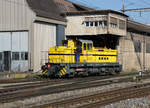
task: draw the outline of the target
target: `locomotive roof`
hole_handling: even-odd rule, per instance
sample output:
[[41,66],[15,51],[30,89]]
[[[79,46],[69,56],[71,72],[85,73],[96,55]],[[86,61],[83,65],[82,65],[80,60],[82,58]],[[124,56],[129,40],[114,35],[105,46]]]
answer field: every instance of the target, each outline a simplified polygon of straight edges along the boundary
[[93,41],[89,40],[80,40],[82,39],[78,40],[81,42],[88,43],[93,43]]

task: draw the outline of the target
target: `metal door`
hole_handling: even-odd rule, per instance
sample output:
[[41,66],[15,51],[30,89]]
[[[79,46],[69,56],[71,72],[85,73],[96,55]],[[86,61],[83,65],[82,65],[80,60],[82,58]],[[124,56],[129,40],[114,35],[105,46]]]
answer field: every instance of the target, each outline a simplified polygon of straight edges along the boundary
[[6,71],[10,71],[11,67],[11,51],[4,51],[4,70]]

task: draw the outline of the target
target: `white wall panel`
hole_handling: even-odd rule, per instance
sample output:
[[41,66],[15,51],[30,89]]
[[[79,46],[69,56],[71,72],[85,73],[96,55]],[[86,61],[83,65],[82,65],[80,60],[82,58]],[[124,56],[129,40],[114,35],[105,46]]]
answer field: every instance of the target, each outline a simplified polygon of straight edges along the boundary
[[35,23],[34,26],[34,44],[33,42],[34,46],[34,55],[32,55],[34,63],[33,65],[34,71],[39,71],[41,67],[41,65],[46,61],[43,59],[48,59],[48,51],[49,47],[52,47],[56,45],[56,25],[49,24],[39,23]]
[[11,33],[9,32],[1,32],[0,35],[0,52],[7,51],[11,51]]
[[28,32],[12,32],[12,51],[19,51],[17,52],[24,51],[28,51]]
[[20,36],[21,34],[20,41],[20,50],[23,51],[28,51],[29,42],[28,37],[29,33],[28,35],[28,32],[21,32]]
[[[24,31],[25,32],[12,32],[12,52],[28,52],[28,40],[29,42],[28,37],[28,32]],[[12,60],[11,67],[11,71],[17,72],[21,72],[28,71],[28,60],[21,60],[21,59],[20,57],[20,60]],[[20,56],[21,57],[21,53]]]
[[12,35],[12,51],[15,52],[19,52],[20,50],[20,37],[19,32],[13,32]]
[[11,66],[11,71],[16,72],[23,72],[28,71],[28,61],[12,61]]

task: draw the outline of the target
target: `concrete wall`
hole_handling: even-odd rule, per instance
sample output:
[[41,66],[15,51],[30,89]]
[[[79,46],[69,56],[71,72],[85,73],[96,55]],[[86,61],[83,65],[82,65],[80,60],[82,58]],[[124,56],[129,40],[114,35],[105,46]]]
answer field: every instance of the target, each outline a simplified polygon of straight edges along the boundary
[[[110,13],[109,13],[108,17],[109,15],[108,20],[109,24],[108,28],[108,32],[111,34],[117,35],[126,36],[126,33],[127,29],[126,31],[127,26],[126,22],[126,18],[122,16]],[[112,25],[109,23],[111,23],[110,18],[112,17],[117,19],[117,27],[115,28],[110,26]],[[119,20],[125,21],[125,29],[119,29],[120,24],[119,26]]]
[[[70,36],[73,35],[77,36],[86,35],[93,35],[106,34],[110,34],[121,35],[125,36],[126,34],[126,26],[125,24],[125,28],[124,30],[120,29],[119,30],[119,19],[125,21],[126,23],[126,17],[121,16],[113,14],[108,14],[110,15],[81,15],[71,16],[67,16],[67,22],[68,20],[67,24],[66,31],[65,30],[66,35]],[[107,25],[105,27],[103,24],[99,26],[88,26],[87,28],[86,23],[87,22],[94,22],[95,24],[95,21],[107,21]],[[118,26],[116,28],[112,28],[110,25],[110,17],[113,17],[117,19],[117,22]]]
[[[145,69],[150,69],[150,61],[149,63],[150,57],[150,53],[146,53],[146,43],[150,43],[150,38],[149,36],[141,35],[143,34],[138,34],[130,32],[129,33],[128,31],[127,36],[123,37],[121,37],[119,41],[121,42],[119,42],[118,53],[118,60],[123,66],[123,70],[134,70],[132,69],[139,70],[137,71],[143,70],[143,69],[145,65]],[[135,48],[134,41],[140,41],[141,43],[141,52],[135,52]],[[144,59],[144,55],[142,54],[145,54],[145,61]]]

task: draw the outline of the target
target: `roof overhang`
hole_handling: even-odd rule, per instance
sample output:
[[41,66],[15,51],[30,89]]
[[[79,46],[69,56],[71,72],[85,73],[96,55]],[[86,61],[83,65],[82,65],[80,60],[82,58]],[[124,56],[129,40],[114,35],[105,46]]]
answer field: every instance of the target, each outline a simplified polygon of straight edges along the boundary
[[35,21],[39,21],[44,22],[55,24],[65,25],[66,27],[67,23],[67,22],[57,20],[53,19],[46,18],[37,16],[35,20]]
[[116,14],[119,15],[126,17],[129,17],[127,15],[117,11],[111,10],[92,10],[90,11],[82,11],[74,12],[70,12],[62,13],[62,15],[69,16],[82,15],[96,15],[96,14],[100,15],[101,14],[106,15],[110,13]]
[[147,34],[150,34],[150,26],[148,25],[142,24],[134,21],[128,20],[127,23],[127,28],[129,32],[130,30],[133,31],[139,32]]

